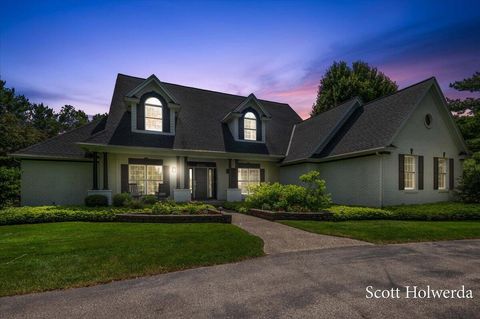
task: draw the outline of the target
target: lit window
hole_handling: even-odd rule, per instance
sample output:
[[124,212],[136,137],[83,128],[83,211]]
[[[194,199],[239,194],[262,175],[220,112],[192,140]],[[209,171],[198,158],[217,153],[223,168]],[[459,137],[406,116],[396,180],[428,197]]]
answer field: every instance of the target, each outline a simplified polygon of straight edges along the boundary
[[415,189],[416,173],[416,161],[414,156],[406,155],[405,154],[404,163],[405,184],[405,189],[407,190],[411,190]]
[[129,184],[136,184],[139,194],[155,194],[158,190],[158,185],[163,183],[163,166],[159,165],[147,165],[129,164]]
[[247,140],[256,140],[257,138],[257,120],[255,115],[251,112],[247,112],[244,117],[244,139]]
[[439,158],[438,161],[438,189],[443,190],[447,189],[447,159],[443,158]]
[[163,121],[162,117],[163,115],[162,108],[162,104],[160,100],[154,97],[149,97],[145,102],[145,129],[152,131],[162,131],[163,127]]
[[250,186],[259,185],[260,183],[260,169],[256,168],[255,169],[249,168],[239,168],[238,171],[238,188],[241,189],[241,194],[246,195],[250,193]]

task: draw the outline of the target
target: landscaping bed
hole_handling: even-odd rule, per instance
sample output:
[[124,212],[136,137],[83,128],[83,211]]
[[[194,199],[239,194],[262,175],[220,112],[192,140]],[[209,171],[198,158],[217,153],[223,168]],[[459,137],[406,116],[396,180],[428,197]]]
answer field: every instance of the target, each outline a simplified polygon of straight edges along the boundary
[[210,205],[198,202],[184,203],[176,203],[169,201],[165,202],[159,202],[152,205],[143,205],[137,208],[129,206],[123,207],[97,207],[75,206],[62,206],[14,207],[6,208],[0,211],[0,225],[10,225],[78,221],[103,222],[123,221],[136,222],[162,222],[167,223],[192,222],[196,223],[201,222],[231,223],[231,216],[223,214]]
[[123,222],[135,222],[158,223],[231,223],[231,215],[224,214],[216,210],[209,210],[203,213],[191,214],[186,214],[182,215],[178,214],[163,215],[155,214],[140,214],[136,213],[126,214],[116,214],[116,221]]

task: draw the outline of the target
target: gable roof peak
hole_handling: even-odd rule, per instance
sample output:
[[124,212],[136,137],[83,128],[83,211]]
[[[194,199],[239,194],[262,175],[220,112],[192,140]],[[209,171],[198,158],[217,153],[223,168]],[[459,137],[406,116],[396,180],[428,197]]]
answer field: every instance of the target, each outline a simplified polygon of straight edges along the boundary
[[155,74],[151,74],[148,78],[144,79],[140,84],[130,91],[124,96],[127,98],[140,98],[136,95],[151,83],[155,83],[166,96],[171,103],[175,104],[179,104],[176,98],[172,95],[158,78]]

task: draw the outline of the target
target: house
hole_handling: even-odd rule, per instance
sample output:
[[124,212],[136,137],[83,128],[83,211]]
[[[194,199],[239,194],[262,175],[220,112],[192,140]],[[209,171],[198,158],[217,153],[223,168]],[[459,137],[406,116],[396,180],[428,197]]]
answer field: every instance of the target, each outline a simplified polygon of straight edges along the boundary
[[118,74],[108,116],[107,117],[12,154],[22,162],[22,205],[81,204],[87,194],[104,194],[111,200],[112,195],[123,192],[138,194],[158,194],[180,201],[211,199],[237,201],[248,195],[248,186],[264,182],[299,183],[298,176],[310,170],[319,168],[335,203],[373,206],[442,201],[450,199],[462,169],[462,161],[468,152],[460,133],[446,107],[445,99],[435,79],[431,78],[382,98],[365,104],[359,99],[355,98],[319,115],[303,121],[288,104],[260,100],[252,94],[247,97],[211,91],[163,82],[153,75],[146,79]]

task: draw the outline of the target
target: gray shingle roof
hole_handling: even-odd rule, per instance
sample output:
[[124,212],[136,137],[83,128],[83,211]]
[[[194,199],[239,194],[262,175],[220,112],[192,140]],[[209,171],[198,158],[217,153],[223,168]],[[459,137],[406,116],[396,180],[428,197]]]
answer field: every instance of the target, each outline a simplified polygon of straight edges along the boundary
[[364,105],[356,111],[327,147],[322,150],[321,154],[316,155],[322,157],[335,156],[355,152],[383,147],[387,147],[390,142],[403,123],[409,116],[418,104],[422,98],[432,86],[435,80],[434,77],[401,90],[391,95],[375,100]]
[[176,98],[181,107],[176,120],[176,132],[175,136],[136,133],[131,131],[131,116],[124,99],[125,95],[142,83],[145,79],[118,74],[108,117],[99,122],[92,123],[17,152],[16,154],[73,158],[85,158],[85,153],[76,143],[82,142],[86,143],[212,151],[280,155],[286,155],[283,164],[313,158],[327,158],[362,151],[386,147],[426,93],[437,82],[433,77],[390,95],[362,105],[355,99],[348,101],[329,111],[302,122],[300,118],[288,104],[259,100],[271,116],[266,127],[266,143],[249,143],[235,141],[227,125],[221,120],[244,101],[247,97],[211,91],[162,82],[163,86]]
[[36,144],[15,152],[14,155],[30,155],[56,157],[74,159],[81,159],[85,158],[85,151],[80,148],[76,143],[81,142],[88,138],[96,132],[101,130],[105,127],[106,118],[92,122],[78,128]]
[[288,104],[260,100],[265,109],[271,114],[272,120],[268,122],[266,130],[266,144],[238,142],[234,140],[230,132],[221,121],[225,116],[243,102],[247,97],[211,91],[162,82],[163,86],[175,96],[181,107],[177,119],[175,136],[143,134],[131,132],[130,127],[130,113],[126,112],[127,108],[124,97],[127,93],[142,83],[145,79],[137,78],[119,74],[116,84],[105,131],[90,138],[85,142],[92,143],[133,146],[158,147],[164,147],[176,149],[255,153],[275,155],[284,155],[287,147],[293,125],[302,120]]
[[333,135],[338,127],[341,126],[342,122],[348,118],[355,107],[361,105],[359,99],[354,98],[330,110],[310,118],[296,125],[293,131],[289,149],[285,159],[284,160],[285,163],[299,160],[309,158],[317,152],[321,151],[320,147],[324,146]]

